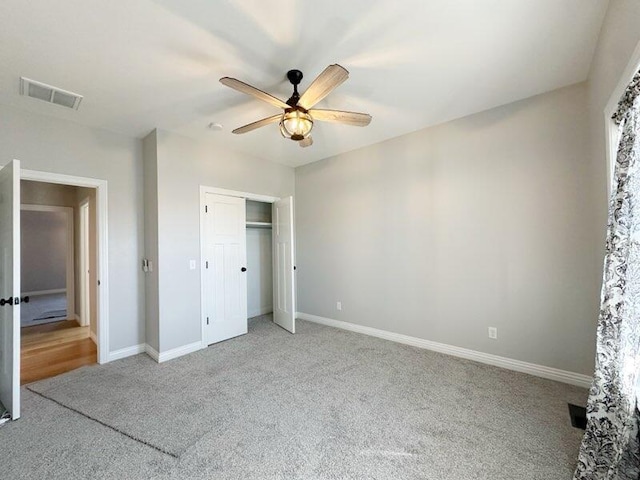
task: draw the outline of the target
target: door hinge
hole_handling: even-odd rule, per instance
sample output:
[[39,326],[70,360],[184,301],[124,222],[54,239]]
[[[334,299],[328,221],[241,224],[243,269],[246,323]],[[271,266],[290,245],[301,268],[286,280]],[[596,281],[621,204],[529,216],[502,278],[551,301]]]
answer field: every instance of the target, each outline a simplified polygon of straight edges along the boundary
[[209,324],[209,317],[206,317],[206,320],[208,326]]
[[208,213],[208,206],[205,206],[205,213]]
[[207,269],[209,268],[209,264],[208,261],[205,261],[205,268]]

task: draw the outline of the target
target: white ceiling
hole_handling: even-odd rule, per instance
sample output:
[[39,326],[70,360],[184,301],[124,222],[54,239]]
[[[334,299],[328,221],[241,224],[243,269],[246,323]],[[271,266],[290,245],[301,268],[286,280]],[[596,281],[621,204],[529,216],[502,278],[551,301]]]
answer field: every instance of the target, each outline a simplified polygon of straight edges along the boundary
[[[0,4],[0,103],[141,138],[156,127],[225,145],[229,149],[294,167],[586,79],[608,0],[184,0],[58,0],[3,0]],[[350,71],[350,78],[317,107],[367,112],[374,116],[370,126],[363,128],[315,122],[313,147],[303,149],[280,136],[276,124],[242,135],[231,135],[231,129],[278,112],[276,108],[224,87],[217,80],[223,76],[233,76],[284,99],[292,92],[285,76],[286,71],[296,67],[305,73],[301,91],[330,63],[339,63]],[[24,76],[84,95],[79,112],[19,96],[19,76]],[[206,129],[210,121],[225,125],[221,133]]]

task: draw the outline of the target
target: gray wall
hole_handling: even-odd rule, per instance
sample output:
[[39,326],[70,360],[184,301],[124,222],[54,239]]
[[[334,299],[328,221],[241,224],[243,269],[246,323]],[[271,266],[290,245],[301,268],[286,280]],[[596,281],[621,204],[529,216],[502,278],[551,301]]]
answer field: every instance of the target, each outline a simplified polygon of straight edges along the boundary
[[63,212],[22,210],[21,215],[21,290],[22,294],[30,292],[61,289],[66,291],[66,263],[68,242],[73,240],[68,238],[67,215]]
[[22,168],[108,180],[108,238],[109,242],[110,326],[109,346],[110,352],[145,342],[143,277],[139,266],[143,245],[142,176],[142,148],[139,140],[57,119],[2,106],[0,113],[0,163],[4,164],[13,159],[21,160]]
[[[66,217],[60,222],[60,213],[56,216],[46,212],[36,212],[22,211],[21,238],[22,249],[21,254],[21,291],[25,292],[56,289],[66,289],[66,235]],[[77,204],[76,198],[77,188],[72,186],[21,180],[21,205],[35,205],[58,206],[75,208]],[[43,248],[50,242],[52,248]],[[54,285],[58,286],[43,287],[42,285]],[[74,244],[75,252],[77,252],[77,244]],[[74,229],[77,230],[77,224],[74,222]],[[58,222],[54,221],[57,216]]]
[[[249,318],[271,312],[273,308],[273,280],[272,257],[272,229],[249,227],[246,231],[247,265],[247,309]],[[259,222],[270,223],[272,219],[272,205],[268,203],[247,200],[246,205],[246,222]]]
[[[589,135],[586,85],[580,84],[428,129],[296,169],[296,204],[298,311],[585,374],[592,373],[601,261],[595,250],[593,205],[602,198],[593,194],[588,149]],[[487,327],[498,327],[498,340],[488,339]],[[342,312],[336,309],[336,301],[342,301]]]
[[[200,185],[280,197],[292,195],[294,190],[294,172],[292,168],[249,157],[231,154],[224,148],[225,142],[199,141],[164,131],[157,130],[157,162],[158,260],[156,266],[159,277],[159,351],[162,352],[193,343],[201,341],[200,298],[200,196],[199,189]],[[196,260],[199,267],[195,270],[189,270],[189,260]]]
[[249,318],[271,312],[273,307],[273,283],[272,254],[272,230],[263,228],[247,228],[246,233],[247,263],[247,310]]
[[159,289],[158,232],[158,180],[157,157],[157,134],[154,129],[143,141],[144,183],[144,194],[145,256],[151,263],[151,270],[145,274],[145,299],[146,317],[145,321],[146,335],[146,343],[155,350],[159,352],[159,316],[160,304]]

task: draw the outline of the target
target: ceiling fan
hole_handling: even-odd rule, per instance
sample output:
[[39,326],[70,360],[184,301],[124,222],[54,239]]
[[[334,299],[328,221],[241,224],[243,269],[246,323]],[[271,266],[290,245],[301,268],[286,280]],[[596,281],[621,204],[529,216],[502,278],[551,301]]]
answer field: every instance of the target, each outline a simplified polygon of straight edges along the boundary
[[292,96],[285,102],[267,93],[236,79],[228,77],[221,78],[220,82],[224,85],[283,109],[283,113],[264,118],[233,130],[233,134],[242,134],[273,123],[279,122],[280,131],[283,136],[299,143],[300,147],[307,147],[314,143],[310,134],[315,120],[358,126],[367,126],[371,121],[372,117],[368,114],[335,110],[317,109],[312,108],[348,78],[348,71],[337,63],[329,66],[315,79],[304,93],[300,95],[297,88],[304,76],[300,70],[288,70],[287,77],[294,89]]

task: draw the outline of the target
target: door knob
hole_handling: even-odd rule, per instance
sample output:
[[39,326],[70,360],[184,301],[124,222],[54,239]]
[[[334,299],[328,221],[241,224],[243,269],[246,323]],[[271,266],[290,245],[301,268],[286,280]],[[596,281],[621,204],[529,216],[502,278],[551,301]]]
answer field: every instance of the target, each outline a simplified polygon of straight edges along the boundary
[[247,268],[245,267],[241,267],[241,271],[244,272],[246,272]]
[[20,301],[23,303],[29,303],[30,298],[27,294],[27,296],[21,297]]
[[0,306],[3,306],[7,304],[9,305],[13,305],[13,299],[14,298],[10,297],[6,299],[2,298],[0,298]]

